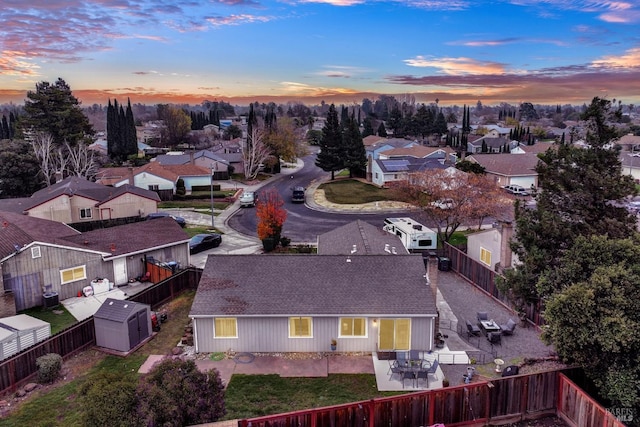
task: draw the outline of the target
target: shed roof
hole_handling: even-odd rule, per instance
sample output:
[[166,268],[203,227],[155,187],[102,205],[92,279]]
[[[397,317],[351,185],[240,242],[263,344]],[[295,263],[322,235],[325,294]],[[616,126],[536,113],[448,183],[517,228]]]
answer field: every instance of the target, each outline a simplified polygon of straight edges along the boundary
[[25,331],[42,328],[51,325],[49,323],[31,316],[24,314],[18,314],[18,315],[2,318],[0,320],[0,325],[6,326],[16,331]]
[[109,320],[119,323],[126,322],[129,317],[134,313],[139,311],[141,308],[149,306],[132,301],[115,299],[111,298],[107,298],[94,315],[94,318]]
[[276,316],[337,316],[341,315],[433,317],[437,312],[434,295],[426,282],[424,263],[420,254],[388,256],[384,255],[352,256],[336,255],[218,255],[209,257],[199,284],[190,313],[191,316],[249,316],[253,317]]

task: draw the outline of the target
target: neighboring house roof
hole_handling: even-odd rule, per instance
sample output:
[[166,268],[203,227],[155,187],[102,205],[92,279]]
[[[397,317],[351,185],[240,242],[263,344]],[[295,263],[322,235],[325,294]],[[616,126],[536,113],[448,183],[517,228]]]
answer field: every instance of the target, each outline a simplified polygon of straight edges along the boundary
[[356,220],[331,231],[318,236],[318,255],[393,255],[390,249],[392,247],[400,248],[401,251],[407,252],[398,236],[387,232],[380,227],[376,227],[368,223],[361,220]]
[[25,215],[9,212],[0,212],[0,260],[5,258],[27,245],[35,241],[56,241],[61,238],[80,234],[78,231],[60,222],[46,220]]
[[171,165],[163,166],[165,169],[173,173],[178,177],[195,176],[205,176],[210,177],[211,173],[210,169],[190,164],[186,164],[182,165]]
[[382,172],[387,173],[416,172],[425,170],[442,169],[450,168],[450,165],[445,165],[442,159],[406,157],[398,157],[391,159],[380,159],[374,160]]
[[485,143],[488,148],[495,149],[505,146],[505,144],[510,145],[510,140],[506,138],[502,137],[482,137],[475,139],[472,143],[470,140],[469,144],[473,146],[481,146],[483,142]]
[[546,152],[550,148],[557,148],[556,144],[543,142],[539,142],[533,145],[520,144],[518,147],[526,153],[530,153],[537,154]]
[[540,160],[535,153],[529,153],[514,155],[504,153],[502,154],[480,154],[467,157],[467,160],[476,162],[485,168],[486,172],[499,175],[510,176],[537,176],[535,168]]
[[62,223],[8,212],[0,212],[0,260],[17,252],[16,248],[21,249],[35,242],[57,246],[80,249],[99,253],[108,257],[143,252],[151,248],[169,246],[180,243],[185,243],[189,240],[188,236],[180,226],[171,217],[139,222],[80,233],[74,229]]
[[403,139],[404,138],[385,138],[364,147],[366,151],[373,151],[379,148],[387,146],[396,148],[409,146],[416,143],[416,141]]
[[25,212],[35,207],[61,196],[80,196],[96,201],[96,206],[120,196],[126,193],[130,193],[156,201],[160,201],[158,195],[154,192],[127,185],[117,188],[89,181],[83,177],[72,176],[34,193],[31,197],[27,198],[13,199],[13,201],[0,204],[0,210],[4,205],[10,212]]
[[96,182],[105,185],[111,186],[121,182],[129,177],[133,171],[133,167],[114,167],[110,168],[100,168],[96,175]]
[[375,135],[370,135],[364,138],[363,139],[363,143],[365,147],[373,145],[381,141],[386,140],[386,137],[382,137]]
[[326,316],[349,315],[435,317],[437,313],[434,295],[426,282],[424,263],[420,254],[391,256],[381,255],[355,256],[333,255],[217,255],[208,259],[189,316]]
[[402,147],[394,148],[387,150],[381,152],[380,155],[388,158],[405,156],[409,157],[424,158],[438,152],[441,152],[447,154],[455,153],[456,152],[449,147],[431,147],[419,145],[415,145],[410,147]]
[[228,164],[227,160],[223,158],[219,155],[207,150],[201,150],[192,154],[170,155],[161,155],[157,156],[155,161],[164,166],[171,165],[185,165],[191,163],[192,158],[194,160],[204,158],[223,163]]
[[[628,134],[623,136],[616,141],[617,144],[622,145],[627,145],[631,146],[640,145],[640,136],[637,136],[632,134]],[[631,148],[628,149],[631,150]]]

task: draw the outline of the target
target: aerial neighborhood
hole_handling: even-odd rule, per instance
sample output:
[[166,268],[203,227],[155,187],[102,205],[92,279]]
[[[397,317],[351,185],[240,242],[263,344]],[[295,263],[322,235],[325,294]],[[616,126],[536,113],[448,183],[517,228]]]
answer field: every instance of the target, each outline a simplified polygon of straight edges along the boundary
[[[22,105],[0,105],[0,348],[1,417],[11,420],[65,381],[78,386],[76,416],[86,426],[113,416],[140,425],[192,425],[225,420],[234,425],[289,425],[295,419],[315,419],[307,425],[358,425],[372,415],[383,425],[497,425],[553,417],[566,425],[597,425],[577,420],[580,398],[589,404],[587,411],[603,425],[617,426],[640,414],[640,377],[638,324],[640,239],[638,232],[640,165],[640,108],[595,97],[589,106],[513,104],[441,105],[437,102],[399,102],[391,95],[347,105],[254,103],[243,106],[208,100],[199,105],[137,104],[130,100],[107,99],[105,104],[83,109],[64,80],[38,83]],[[260,389],[271,390],[274,375],[292,395],[314,392],[325,386],[327,393],[259,409],[246,403],[266,399]],[[117,394],[107,410],[97,401],[104,389]],[[170,376],[179,371],[187,393]],[[48,120],[53,108],[64,123]],[[109,371],[109,365],[126,366],[125,372]],[[72,364],[81,358],[88,364],[79,370]]]

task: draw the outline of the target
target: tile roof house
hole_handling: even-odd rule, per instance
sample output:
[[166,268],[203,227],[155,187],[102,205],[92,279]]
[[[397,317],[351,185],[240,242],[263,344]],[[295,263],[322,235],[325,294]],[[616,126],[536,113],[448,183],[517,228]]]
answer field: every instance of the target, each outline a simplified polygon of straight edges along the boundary
[[427,283],[422,255],[389,255],[350,256],[340,255],[219,255],[209,257],[199,284],[189,315],[193,320],[196,352],[212,352],[232,350],[242,352],[329,352],[331,341],[335,338],[339,352],[372,352],[378,350],[405,350],[412,349],[431,350],[433,341],[437,311],[434,294]]
[[536,153],[514,154],[502,153],[504,154],[478,154],[467,157],[467,160],[477,163],[484,167],[487,175],[494,177],[495,181],[497,185],[503,187],[507,185],[519,185],[527,189],[532,186],[537,187],[538,183],[538,173],[534,170],[540,160]]
[[6,211],[25,214],[30,216],[69,224],[92,221],[144,216],[149,213],[157,211],[157,204],[160,200],[155,192],[142,189],[129,185],[124,185],[118,188],[111,187],[89,181],[82,177],[72,176],[48,187],[38,191],[28,198],[8,199],[0,199],[0,211]]
[[209,170],[211,174],[212,167],[214,179],[220,180],[225,179],[229,179],[229,162],[221,156],[208,150],[199,150],[201,151],[177,155],[160,155],[155,158],[155,161],[164,166],[189,165],[195,165]]
[[518,146],[519,142],[503,137],[494,137],[486,135],[473,140],[469,140],[467,144],[467,151],[471,153],[481,153],[483,145],[485,146],[488,153],[497,153],[504,152],[507,146],[509,150]]
[[361,220],[356,220],[326,233],[319,235],[317,245],[319,255],[396,255],[392,252],[392,248],[397,253],[407,254],[408,252],[404,246],[398,236],[384,231],[382,227],[377,227]]
[[0,212],[0,264],[2,272],[2,284],[5,292],[13,292],[17,311],[42,305],[43,292],[45,288],[59,294],[60,300],[75,296],[95,278],[106,278],[117,285],[126,283],[130,278],[142,275],[145,271],[145,258],[152,257],[157,260],[173,261],[186,266],[189,262],[188,236],[172,218],[166,218],[140,222],[81,233],[61,223],[8,212]]

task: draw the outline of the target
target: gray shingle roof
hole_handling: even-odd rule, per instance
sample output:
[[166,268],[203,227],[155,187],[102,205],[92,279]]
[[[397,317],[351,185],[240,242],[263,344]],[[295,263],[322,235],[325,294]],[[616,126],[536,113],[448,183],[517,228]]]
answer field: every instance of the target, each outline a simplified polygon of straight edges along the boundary
[[344,315],[419,316],[435,316],[437,311],[434,296],[426,282],[424,265],[421,254],[388,256],[384,255],[353,256],[329,255],[211,255],[208,259],[190,312],[191,316],[287,316],[291,315],[328,316]]
[[400,157],[395,157],[392,159],[377,159],[375,161],[379,166],[383,173],[406,172],[415,172],[427,170],[442,169],[447,169],[450,165],[445,165],[441,159],[431,158],[417,158],[410,156],[404,156]]
[[130,315],[140,310],[144,305],[132,301],[107,298],[94,315],[95,318],[104,319],[120,323],[126,322]]
[[[394,247],[401,253],[406,251],[399,237],[383,230],[382,226],[376,227],[368,223],[361,220],[357,220],[352,222],[331,231],[318,236],[318,254],[325,255],[347,255],[351,254],[356,255],[393,255],[389,249],[389,252],[385,251],[385,247],[390,249]],[[352,252],[355,247],[355,252]]]

